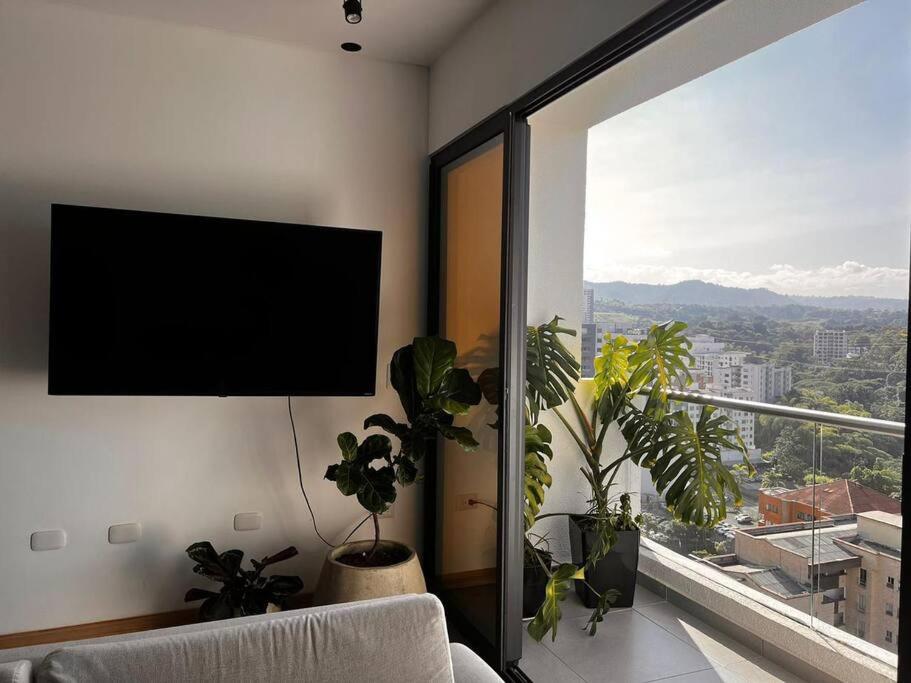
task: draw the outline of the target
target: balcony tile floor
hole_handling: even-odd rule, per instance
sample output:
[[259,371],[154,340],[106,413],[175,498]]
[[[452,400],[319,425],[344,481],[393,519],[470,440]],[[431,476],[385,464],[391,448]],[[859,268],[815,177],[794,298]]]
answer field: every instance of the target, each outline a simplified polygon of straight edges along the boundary
[[638,585],[633,608],[613,610],[607,614],[595,637],[590,637],[584,629],[589,612],[573,593],[568,596],[562,607],[563,616],[555,643],[548,637],[539,645],[524,632],[522,670],[536,683],[591,683],[611,681],[617,683],[643,683],[660,680],[669,683],[694,683],[797,682],[802,680],[754,651],[642,587]]

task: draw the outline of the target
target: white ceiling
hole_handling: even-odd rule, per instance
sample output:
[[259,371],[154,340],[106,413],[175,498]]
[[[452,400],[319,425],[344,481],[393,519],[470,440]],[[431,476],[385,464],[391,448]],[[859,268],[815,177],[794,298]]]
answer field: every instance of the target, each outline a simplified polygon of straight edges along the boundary
[[429,66],[456,36],[481,13],[493,0],[363,0],[364,18],[359,26],[345,23],[341,0],[57,0],[107,12],[212,28],[268,39],[295,43],[318,49],[339,51],[341,42],[352,41],[364,45],[361,54],[370,58]]

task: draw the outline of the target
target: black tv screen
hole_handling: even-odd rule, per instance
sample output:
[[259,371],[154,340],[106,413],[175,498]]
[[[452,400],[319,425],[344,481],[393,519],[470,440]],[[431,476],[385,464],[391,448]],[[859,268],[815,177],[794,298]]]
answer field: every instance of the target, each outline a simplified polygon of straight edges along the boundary
[[381,232],[63,205],[52,206],[49,365],[49,393],[68,395],[198,395],[203,396],[372,395],[375,391],[381,250]]

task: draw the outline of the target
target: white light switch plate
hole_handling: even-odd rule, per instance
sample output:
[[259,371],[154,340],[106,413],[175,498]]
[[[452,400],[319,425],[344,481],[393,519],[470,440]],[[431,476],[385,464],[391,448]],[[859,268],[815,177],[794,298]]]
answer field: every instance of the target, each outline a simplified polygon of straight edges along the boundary
[[141,525],[138,523],[124,523],[110,526],[108,530],[108,543],[115,544],[128,543],[137,541],[141,536]]
[[30,539],[30,546],[32,551],[43,551],[60,549],[66,546],[67,542],[67,535],[65,530],[47,530],[32,533]]
[[262,513],[256,512],[248,512],[246,513],[237,513],[234,517],[234,529],[237,531],[244,531],[257,530],[261,528],[263,518]]

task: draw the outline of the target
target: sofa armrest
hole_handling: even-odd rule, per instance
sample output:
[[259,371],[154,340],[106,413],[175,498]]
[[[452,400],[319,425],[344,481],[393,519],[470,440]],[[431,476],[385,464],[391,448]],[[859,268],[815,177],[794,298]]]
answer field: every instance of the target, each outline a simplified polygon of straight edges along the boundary
[[30,683],[31,679],[32,666],[30,660],[20,660],[0,663],[0,683]]
[[502,679],[476,654],[466,646],[458,643],[450,643],[450,647],[455,683],[501,683]]

